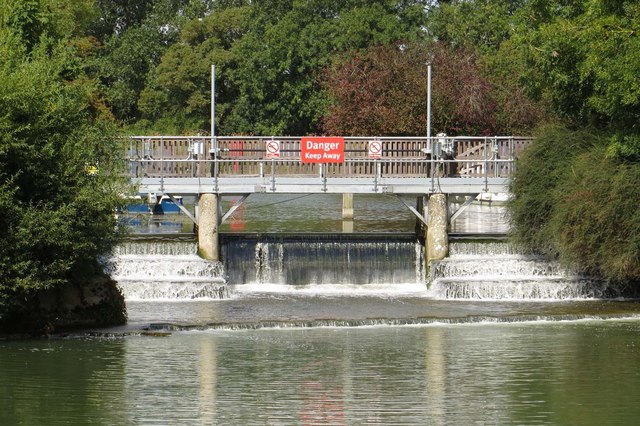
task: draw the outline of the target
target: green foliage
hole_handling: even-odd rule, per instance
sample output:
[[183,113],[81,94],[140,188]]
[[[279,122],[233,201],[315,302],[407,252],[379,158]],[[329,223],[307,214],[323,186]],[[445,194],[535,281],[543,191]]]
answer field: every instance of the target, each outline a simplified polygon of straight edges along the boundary
[[630,161],[640,163],[640,135],[629,135],[617,134],[610,138],[610,143],[606,152],[606,157],[610,159],[622,161]]
[[178,40],[181,26],[188,20],[180,12],[189,0],[151,0],[137,1],[121,0],[116,2],[98,2],[101,12],[95,32],[102,42],[102,48],[95,62],[95,72],[102,84],[102,92],[106,102],[117,119],[126,123],[140,118],[137,104],[141,93],[147,83],[148,75],[158,64],[165,51]]
[[515,198],[509,203],[512,222],[512,233],[517,242],[538,251],[550,254],[558,253],[558,239],[557,228],[551,220],[557,200],[558,189],[571,174],[572,158],[596,144],[597,138],[589,131],[573,132],[561,127],[553,126],[541,129],[535,137],[535,144],[525,151],[524,155],[519,159],[516,172],[511,182],[511,191]]
[[621,162],[606,158],[605,149],[609,138],[600,133],[579,132],[555,127],[545,129],[536,138],[534,146],[526,151],[519,164],[511,189],[515,197],[510,203],[513,235],[517,241],[538,251],[559,256],[560,260],[571,267],[600,275],[607,279],[615,281],[640,281],[640,216],[637,210],[637,200],[640,195],[640,164],[630,162]]
[[256,5],[252,19],[253,25],[235,47],[239,60],[237,68],[231,71],[231,80],[236,85],[239,95],[229,113],[228,121],[220,126],[228,132],[236,132],[262,134],[301,134],[319,132],[320,120],[328,104],[327,96],[319,82],[323,69],[330,64],[334,55],[348,49],[360,49],[377,44],[389,44],[397,40],[413,40],[420,36],[421,15],[415,11],[425,3],[418,1],[403,2],[378,0],[373,2],[353,1],[341,3],[317,0],[313,1],[294,1],[287,5]]
[[24,43],[24,47],[29,50],[36,46],[42,36],[47,36],[55,38],[70,37],[76,37],[84,34],[94,17],[93,0],[75,0],[71,2],[64,0],[0,0],[0,27],[8,29],[10,33],[18,37]]
[[640,218],[637,201],[640,196],[640,164],[622,163],[606,159],[602,148],[599,147],[579,156],[572,164],[572,175],[560,188],[563,194],[559,194],[553,220],[558,228],[560,254],[566,262],[600,274],[605,278],[616,281],[632,280],[640,281]]
[[[120,151],[109,125],[93,114],[92,101],[93,86],[79,74],[73,49],[68,43],[49,41],[36,44],[29,56],[15,55],[0,61],[0,191],[3,213],[0,228],[3,243],[0,247],[0,317],[3,321],[24,315],[38,303],[37,295],[44,289],[56,290],[70,283],[80,286],[104,274],[97,258],[109,252],[118,239],[113,212],[122,201],[119,195],[127,185],[121,176]],[[97,166],[98,172],[94,174],[88,172],[88,166]]]
[[216,117],[219,122],[225,120],[230,102],[239,96],[229,78],[230,70],[237,66],[237,56],[231,48],[238,39],[246,32],[251,10],[246,7],[224,9],[201,20],[197,19],[186,24],[181,33],[181,41],[171,46],[164,55],[160,63],[153,71],[147,85],[141,94],[138,104],[146,119],[152,120],[156,131],[166,131],[171,130],[173,134],[206,132],[209,125],[210,91],[210,64],[216,64],[216,83],[217,87],[216,100]]
[[181,28],[180,40],[167,49],[157,67],[151,68],[137,105],[144,121],[143,126],[156,131],[172,130],[178,133],[206,132],[209,128],[210,64],[216,64],[216,127],[221,133],[266,134],[280,133],[299,134],[319,131],[320,119],[327,106],[327,95],[319,83],[320,75],[336,53],[377,44],[388,44],[397,40],[415,40],[422,34],[421,26],[424,22],[424,1],[397,2],[389,0],[336,2],[323,0],[281,2],[216,2],[212,7],[212,13],[195,18]]
[[514,11],[521,7],[520,3],[506,0],[482,1],[457,1],[443,2],[438,7],[431,10],[428,22],[428,31],[438,40],[456,46],[472,46],[485,50],[496,50],[502,42],[510,37],[510,25]]
[[638,132],[638,124],[640,116],[640,69],[637,65],[640,60],[640,43],[637,34],[640,29],[640,5],[634,1],[616,2],[594,1],[583,1],[584,9],[578,15],[558,18],[532,32],[530,39],[531,46],[530,65],[537,73],[530,75],[530,85],[538,87],[538,92],[547,94],[558,112],[568,119],[581,124],[587,124],[606,129]]

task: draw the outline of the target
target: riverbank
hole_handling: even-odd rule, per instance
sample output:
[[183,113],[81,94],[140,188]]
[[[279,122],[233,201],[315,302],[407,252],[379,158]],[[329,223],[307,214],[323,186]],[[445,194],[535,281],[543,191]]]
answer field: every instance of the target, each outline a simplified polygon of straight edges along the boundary
[[122,325],[126,323],[127,317],[125,300],[116,282],[107,276],[99,276],[86,285],[80,285],[69,283],[61,287],[41,291],[33,295],[20,306],[6,316],[0,323],[0,338],[27,338],[41,336],[50,336],[56,334],[101,327]]

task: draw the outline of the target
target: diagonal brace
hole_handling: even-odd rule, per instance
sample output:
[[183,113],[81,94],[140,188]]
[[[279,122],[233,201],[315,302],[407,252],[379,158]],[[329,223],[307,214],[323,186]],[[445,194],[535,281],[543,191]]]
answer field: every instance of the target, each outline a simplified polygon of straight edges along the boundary
[[243,203],[249,196],[251,194],[244,194],[241,198],[236,201],[227,212],[223,215],[219,221],[219,224],[221,224],[233,214]]
[[400,195],[401,194],[395,194],[398,199],[419,219],[425,226],[428,226],[427,219],[414,207],[408,204]]

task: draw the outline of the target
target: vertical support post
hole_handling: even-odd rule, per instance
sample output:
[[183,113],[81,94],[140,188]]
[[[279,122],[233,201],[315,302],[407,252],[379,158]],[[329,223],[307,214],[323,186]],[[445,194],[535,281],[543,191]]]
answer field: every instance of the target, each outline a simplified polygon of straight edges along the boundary
[[484,166],[483,164],[484,172],[484,192],[488,192],[488,154],[487,137],[485,137],[484,140]]
[[164,136],[161,136],[160,139],[161,150],[160,159],[161,159],[160,166],[161,173],[160,182],[160,189],[163,194],[164,194],[164,169],[165,165],[164,158]]
[[276,177],[275,175],[276,171],[276,167],[275,158],[273,158],[271,162],[271,192],[275,192],[276,188]]
[[426,248],[427,266],[429,266],[431,261],[437,260],[441,260],[448,255],[448,202],[447,195],[443,193],[430,194],[428,201],[428,225],[426,235]]
[[352,220],[354,216],[353,198],[353,194],[351,193],[344,193],[343,196],[342,217],[343,219]]
[[219,247],[218,214],[218,204],[219,200],[217,194],[210,193],[200,194],[198,202],[198,254],[206,260],[215,261],[219,261]]
[[212,65],[211,68],[211,127],[212,147],[217,154],[217,141],[215,135],[215,65]]
[[431,192],[435,192],[434,171],[434,147],[431,138],[431,73],[431,64],[427,64],[427,90],[428,88],[427,95],[427,143],[431,153],[430,156],[430,161],[431,185]]
[[374,159],[374,183],[373,192],[376,193],[378,192],[378,180],[382,173],[381,171],[382,169],[381,165],[378,161],[378,159]]
[[[424,223],[416,217],[415,231],[417,236],[422,239],[426,232]],[[424,196],[418,196],[416,202],[416,209],[418,213],[425,217],[424,200]]]

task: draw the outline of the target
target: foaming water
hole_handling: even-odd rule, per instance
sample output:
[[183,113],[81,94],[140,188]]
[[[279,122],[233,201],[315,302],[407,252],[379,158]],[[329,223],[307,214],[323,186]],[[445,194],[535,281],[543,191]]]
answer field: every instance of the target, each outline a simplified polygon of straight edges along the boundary
[[451,246],[450,257],[431,265],[429,291],[432,297],[440,299],[511,300],[547,300],[552,301],[563,300],[611,298],[623,295],[622,291],[592,277],[585,277],[567,270],[556,261],[529,253],[506,242],[453,242]]
[[623,293],[595,279],[574,274],[562,268],[559,263],[527,252],[504,241],[451,241],[450,257],[432,264],[427,281],[423,246],[410,234],[318,234],[296,235],[226,234],[221,237],[221,249],[224,262],[209,262],[197,257],[196,244],[192,237],[158,240],[142,239],[126,242],[115,251],[113,275],[120,285],[127,300],[175,300],[235,298],[284,295],[288,294],[307,297],[360,296],[395,297],[407,296],[449,300],[543,300],[552,301],[620,297]]
[[236,285],[228,287],[230,296],[238,298],[251,296],[287,294],[311,297],[333,297],[343,295],[358,296],[396,297],[411,296],[427,296],[426,288],[423,283],[396,283],[392,285],[388,284],[330,284],[294,285],[271,283],[255,283],[251,284]]
[[355,288],[371,288],[377,286],[395,287],[404,284],[426,285],[423,248],[413,235],[366,235],[308,234],[306,235],[279,235],[227,236],[223,238],[222,250],[229,283],[239,288],[243,285],[251,285],[253,290],[258,286],[263,285],[265,291],[269,291],[269,286],[276,284],[298,291],[305,286],[319,286],[318,289],[328,289],[332,286],[340,286],[347,292]]
[[219,262],[210,262],[202,259],[196,254],[197,246],[193,240],[176,240],[140,239],[127,242],[116,248],[112,260],[113,264],[112,275],[122,290],[126,301],[139,300],[178,300],[203,299],[219,299],[227,297],[223,265]]

